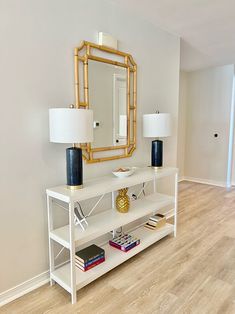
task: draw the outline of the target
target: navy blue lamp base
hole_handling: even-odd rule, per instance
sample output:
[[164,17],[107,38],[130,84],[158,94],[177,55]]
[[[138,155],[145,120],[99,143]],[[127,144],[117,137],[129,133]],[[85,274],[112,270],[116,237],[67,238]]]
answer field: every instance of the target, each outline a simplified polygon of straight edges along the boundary
[[83,182],[83,170],[82,153],[82,149],[80,148],[75,147],[71,147],[66,149],[66,157],[67,177],[67,186],[68,188],[73,190],[82,188]]
[[152,142],[151,160],[151,166],[156,169],[161,168],[163,164],[163,142],[160,140],[155,140],[153,141]]

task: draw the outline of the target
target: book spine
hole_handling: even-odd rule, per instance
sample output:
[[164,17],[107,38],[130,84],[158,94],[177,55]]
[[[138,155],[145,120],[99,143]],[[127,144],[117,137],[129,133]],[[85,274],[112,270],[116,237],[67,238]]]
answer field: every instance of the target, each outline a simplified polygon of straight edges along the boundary
[[86,267],[82,267],[81,265],[76,264],[76,266],[80,269],[85,272],[86,271],[100,264],[105,261],[105,258],[100,259],[99,261],[97,261],[90,265]]
[[124,248],[124,250],[122,251],[127,252],[141,243],[140,242],[139,240],[135,242],[128,246],[129,247]]
[[154,227],[148,224],[145,224],[144,227],[152,230],[156,230],[156,227]]
[[112,246],[121,250],[121,246],[111,241],[109,241],[109,244]]
[[102,253],[104,256],[104,251],[102,251],[102,252],[94,256],[84,260],[84,259],[81,258],[76,255],[77,260],[78,260],[83,263],[84,263],[84,264],[89,262],[100,256]]
[[105,257],[103,253],[102,255],[100,255],[97,257],[92,259],[91,261],[84,263],[79,260],[75,257],[76,262],[80,264],[82,267],[86,267],[99,260],[100,259],[104,258]]
[[155,227],[159,224],[157,223],[153,223],[152,221],[148,221],[148,224],[154,227]]
[[128,246],[122,246],[112,242],[113,241],[109,241],[109,244],[114,247],[124,252],[126,252],[133,248],[139,244],[140,244],[140,240],[138,240],[132,243]]

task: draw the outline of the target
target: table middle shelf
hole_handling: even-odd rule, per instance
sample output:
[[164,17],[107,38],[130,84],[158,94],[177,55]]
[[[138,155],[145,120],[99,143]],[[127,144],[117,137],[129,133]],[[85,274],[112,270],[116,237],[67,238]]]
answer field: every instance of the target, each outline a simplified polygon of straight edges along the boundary
[[[109,209],[95,215],[93,215],[87,218],[88,224],[89,224],[86,230],[84,231],[78,226],[75,227],[74,236],[75,246],[78,246],[97,238],[108,232],[135,221],[141,218],[152,214],[165,207],[170,205],[174,206],[174,197],[167,195],[158,193],[154,193],[141,199],[136,200],[131,202],[130,210],[126,213],[120,213],[114,209]],[[62,227],[51,231],[50,232],[49,237],[63,246],[68,249],[70,248],[69,229],[69,224]]]

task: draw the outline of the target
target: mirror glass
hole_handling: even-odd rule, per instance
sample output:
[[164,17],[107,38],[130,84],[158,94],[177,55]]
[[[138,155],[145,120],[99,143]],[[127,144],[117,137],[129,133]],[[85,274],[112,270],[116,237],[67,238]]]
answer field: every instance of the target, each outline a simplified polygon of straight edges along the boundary
[[102,62],[90,60],[88,62],[89,94],[89,107],[93,110],[94,116],[94,140],[91,146],[92,148],[116,146],[127,145],[127,72],[126,68]]

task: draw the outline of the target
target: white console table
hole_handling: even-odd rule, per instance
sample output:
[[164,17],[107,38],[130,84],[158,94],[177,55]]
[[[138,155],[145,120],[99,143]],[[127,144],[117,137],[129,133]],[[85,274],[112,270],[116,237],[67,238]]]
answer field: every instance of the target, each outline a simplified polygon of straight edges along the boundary
[[[56,282],[71,294],[72,299],[72,303],[76,303],[76,291],[127,260],[162,238],[172,233],[176,236],[177,216],[178,172],[176,168],[166,168],[156,171],[148,167],[149,168],[140,168],[131,176],[121,179],[110,175],[85,182],[84,188],[80,190],[72,191],[63,186],[47,189],[48,224],[49,234],[50,281],[51,285]],[[165,226],[157,230],[150,230],[146,228],[141,224],[130,232],[141,240],[140,245],[125,253],[110,246],[108,243],[101,244],[105,251],[106,258],[105,262],[93,268],[85,273],[75,267],[75,252],[80,246],[122,226],[124,226],[145,217],[146,222],[150,216],[165,207],[171,207],[171,210],[166,213],[167,218],[174,217],[174,224],[167,223]],[[100,197],[94,208],[108,192],[112,194],[112,207],[100,213],[94,214],[87,218],[89,225],[84,232],[79,226],[74,226],[74,212],[75,202],[89,199],[98,196]],[[148,182],[153,185],[153,194],[143,196],[131,202],[129,213],[119,213],[115,208],[115,192],[120,189]],[[69,224],[57,229],[54,228],[53,217],[53,202],[57,201],[61,201],[68,205]],[[156,188],[156,183],[158,179],[168,176],[174,176],[175,187],[173,196],[157,193]],[[64,264],[57,267],[55,265],[54,241],[70,251],[70,260]]]

